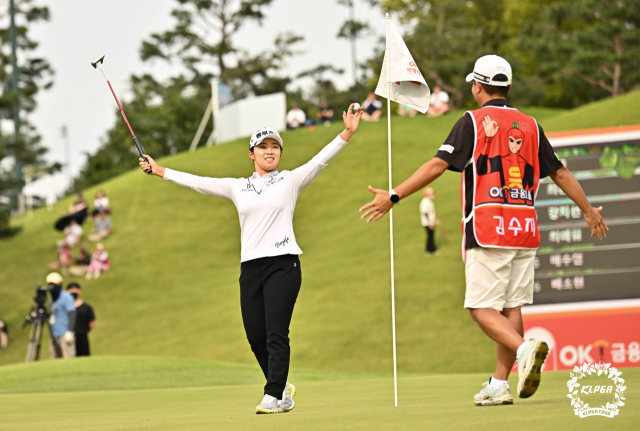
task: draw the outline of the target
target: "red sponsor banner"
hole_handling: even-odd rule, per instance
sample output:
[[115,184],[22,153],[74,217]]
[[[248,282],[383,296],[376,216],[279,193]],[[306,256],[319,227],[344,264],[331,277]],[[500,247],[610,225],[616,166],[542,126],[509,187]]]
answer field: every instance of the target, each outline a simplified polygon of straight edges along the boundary
[[580,366],[584,363],[597,363],[603,361],[616,368],[629,367],[640,367],[640,308],[628,308],[561,312],[538,314],[524,312],[525,339],[534,338],[546,341],[549,345],[550,351],[543,368],[547,370],[570,370],[576,365]]

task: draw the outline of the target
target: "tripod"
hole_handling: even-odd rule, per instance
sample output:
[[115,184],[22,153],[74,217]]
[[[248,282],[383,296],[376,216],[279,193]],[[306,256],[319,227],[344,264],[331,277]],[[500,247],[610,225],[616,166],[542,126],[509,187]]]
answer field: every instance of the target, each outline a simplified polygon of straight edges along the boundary
[[29,341],[26,358],[27,363],[39,360],[40,353],[40,349],[42,342],[43,330],[43,326],[46,326],[50,332],[49,320],[50,314],[44,305],[35,307],[27,317],[23,326],[31,324]]

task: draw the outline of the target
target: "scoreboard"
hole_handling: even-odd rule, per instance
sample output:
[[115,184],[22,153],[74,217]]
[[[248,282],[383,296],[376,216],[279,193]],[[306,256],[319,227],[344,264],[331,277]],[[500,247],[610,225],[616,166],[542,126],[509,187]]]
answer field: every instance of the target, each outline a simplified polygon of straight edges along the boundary
[[541,243],[536,256],[533,304],[522,308],[525,331],[524,338],[543,339],[551,349],[543,369],[567,370],[585,363],[596,363],[603,361],[615,367],[640,367],[640,125],[617,128],[599,129],[554,133],[547,135],[557,155],[578,181],[593,206],[603,206],[602,215],[609,228],[605,239],[593,238],[580,209],[548,178],[542,180],[535,200]]
[[580,210],[549,177],[541,181],[535,203],[541,237],[541,243],[537,254],[534,291],[534,304],[543,304],[618,299],[640,298],[640,166],[629,166],[640,161],[640,129],[621,131],[616,127],[613,132],[570,136],[550,137],[550,141],[559,158],[579,182],[594,207],[603,206],[602,215],[610,229],[606,237],[599,241],[597,236],[593,238]]

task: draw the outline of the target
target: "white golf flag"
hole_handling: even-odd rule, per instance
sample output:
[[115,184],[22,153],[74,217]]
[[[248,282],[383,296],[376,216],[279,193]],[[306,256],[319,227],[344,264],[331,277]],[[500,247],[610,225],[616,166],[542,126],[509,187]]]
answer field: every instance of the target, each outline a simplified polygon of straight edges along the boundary
[[[411,107],[422,113],[428,110],[430,103],[430,90],[424,78],[397,29],[389,19],[387,19],[386,48],[380,78],[375,91],[377,95]],[[389,83],[390,82],[391,96],[388,95]]]

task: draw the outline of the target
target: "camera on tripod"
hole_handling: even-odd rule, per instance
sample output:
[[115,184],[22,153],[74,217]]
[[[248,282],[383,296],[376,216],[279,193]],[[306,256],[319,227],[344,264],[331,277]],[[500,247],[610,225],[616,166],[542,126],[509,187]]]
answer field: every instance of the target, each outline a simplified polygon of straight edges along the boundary
[[35,290],[33,298],[35,305],[25,319],[23,326],[31,325],[28,350],[27,351],[26,362],[30,362],[38,360],[42,341],[43,325],[49,327],[49,323],[50,313],[46,306],[47,296],[47,292],[51,291],[53,285],[50,284],[46,286],[39,285]]
[[46,320],[50,316],[45,304],[47,300],[47,292],[51,291],[51,286],[46,286],[39,285],[35,290],[33,298],[35,305],[30,313],[26,316],[24,326],[25,326],[38,320],[42,319]]

